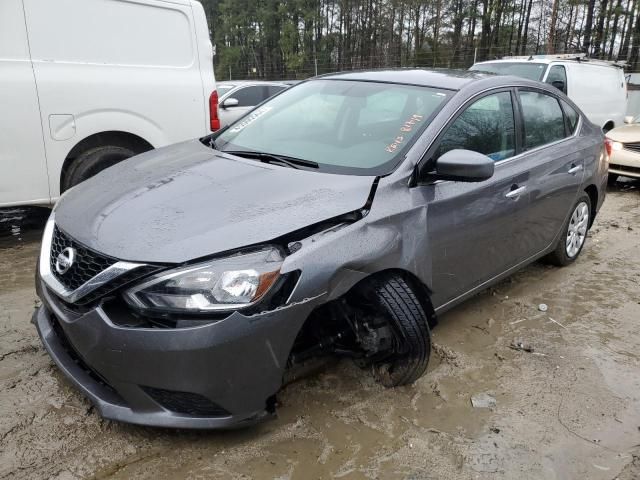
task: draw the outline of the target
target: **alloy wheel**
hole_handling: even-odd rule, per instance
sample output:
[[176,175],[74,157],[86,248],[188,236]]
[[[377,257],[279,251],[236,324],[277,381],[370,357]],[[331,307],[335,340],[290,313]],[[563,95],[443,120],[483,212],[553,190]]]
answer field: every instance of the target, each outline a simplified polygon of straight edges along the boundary
[[573,213],[568,227],[565,246],[567,255],[570,258],[575,257],[579,252],[586,238],[589,220],[589,208],[586,202],[580,202],[576,207]]

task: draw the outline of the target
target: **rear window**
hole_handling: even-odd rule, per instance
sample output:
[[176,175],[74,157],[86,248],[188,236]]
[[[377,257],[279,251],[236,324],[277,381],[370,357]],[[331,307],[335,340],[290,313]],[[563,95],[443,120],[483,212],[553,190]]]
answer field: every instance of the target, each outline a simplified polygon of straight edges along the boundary
[[503,75],[512,75],[538,81],[542,80],[547,64],[543,63],[529,62],[491,62],[487,63],[475,64],[469,70],[493,73]]
[[442,107],[452,92],[433,88],[396,84],[338,80],[315,80],[302,83],[283,92],[231,126],[215,140],[217,148],[224,151],[249,151],[283,155],[318,162],[320,170],[342,173],[373,175],[389,173],[400,160],[402,155]]
[[578,123],[579,117],[578,113],[567,103],[565,101],[561,101],[562,107],[564,111],[567,120],[567,124],[569,129],[569,134],[574,134]]

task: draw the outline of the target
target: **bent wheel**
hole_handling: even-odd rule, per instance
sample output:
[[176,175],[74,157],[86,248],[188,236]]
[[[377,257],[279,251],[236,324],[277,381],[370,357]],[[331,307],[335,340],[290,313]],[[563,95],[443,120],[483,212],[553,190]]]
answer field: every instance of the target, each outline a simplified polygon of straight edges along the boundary
[[402,276],[397,274],[388,274],[376,278],[367,290],[368,313],[374,317],[374,322],[382,327],[386,326],[391,333],[389,342],[383,354],[376,357],[373,362],[373,372],[376,380],[388,387],[410,384],[424,374],[428,364],[431,347],[431,340],[427,317],[422,305],[415,295],[413,290]]

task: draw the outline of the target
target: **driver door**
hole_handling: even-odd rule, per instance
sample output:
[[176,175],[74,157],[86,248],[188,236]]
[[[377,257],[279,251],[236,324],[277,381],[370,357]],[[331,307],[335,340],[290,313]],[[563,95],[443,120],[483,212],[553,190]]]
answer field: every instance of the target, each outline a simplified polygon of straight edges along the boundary
[[438,180],[419,189],[426,197],[428,238],[430,243],[433,299],[435,308],[441,307],[485,283],[514,266],[525,257],[526,217],[530,199],[527,189],[529,174],[519,163],[516,154],[516,124],[515,93],[510,90],[492,92],[471,102],[445,129],[428,154],[429,162],[436,162],[438,157],[452,149],[467,149],[487,155],[496,162],[494,176],[488,180],[472,183]]

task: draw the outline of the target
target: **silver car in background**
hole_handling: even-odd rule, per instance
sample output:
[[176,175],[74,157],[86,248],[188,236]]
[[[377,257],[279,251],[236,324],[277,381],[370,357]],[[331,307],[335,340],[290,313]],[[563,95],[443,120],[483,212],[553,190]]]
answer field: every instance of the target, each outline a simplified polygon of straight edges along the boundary
[[289,82],[247,81],[230,81],[217,83],[217,89],[219,97],[218,112],[222,128],[234,122],[256,106],[290,86]]

